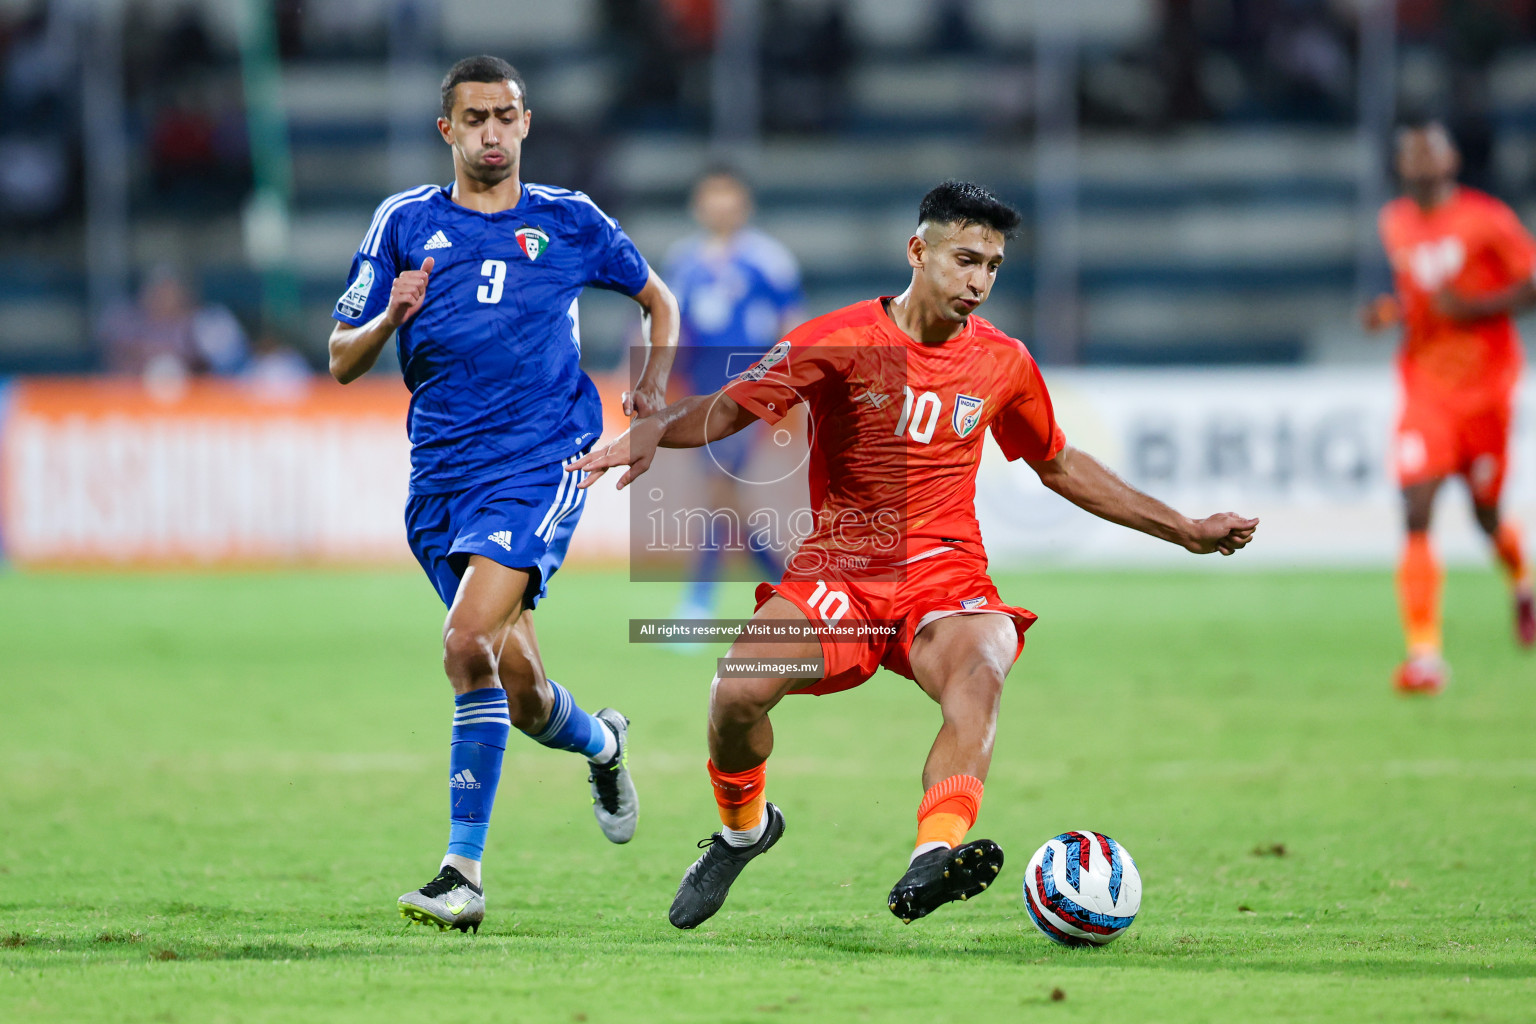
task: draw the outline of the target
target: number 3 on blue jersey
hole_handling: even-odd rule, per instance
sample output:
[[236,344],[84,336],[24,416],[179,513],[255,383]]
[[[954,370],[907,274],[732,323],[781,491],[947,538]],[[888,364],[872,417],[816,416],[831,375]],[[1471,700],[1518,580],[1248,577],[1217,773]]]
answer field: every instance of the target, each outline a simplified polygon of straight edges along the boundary
[[489,304],[499,303],[503,293],[503,287],[507,266],[503,260],[488,259],[483,262],[481,273],[489,279],[487,283],[480,286],[477,290],[477,297],[479,302]]

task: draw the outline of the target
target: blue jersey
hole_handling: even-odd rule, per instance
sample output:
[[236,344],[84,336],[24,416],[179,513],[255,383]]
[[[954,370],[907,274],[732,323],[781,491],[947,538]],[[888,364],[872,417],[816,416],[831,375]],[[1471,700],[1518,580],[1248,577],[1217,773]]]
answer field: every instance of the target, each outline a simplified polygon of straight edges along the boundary
[[667,280],[678,299],[682,325],[678,369],[687,375],[695,391],[707,393],[722,387],[733,373],[744,371],[778,341],[784,316],[803,305],[798,266],[786,247],[761,231],[749,228],[741,231],[723,248],[702,236],[685,239],[669,254]]
[[435,258],[422,306],[397,334],[399,360],[411,397],[407,429],[412,446],[412,494],[446,493],[568,458],[599,436],[602,429],[601,403],[595,386],[581,369],[577,295],[589,284],[635,296],[646,284],[650,269],[626,233],[583,193],[526,183],[516,207],[489,215],[461,206],[451,199],[451,188],[427,185],[393,196],[380,205],[352,264],[350,283],[332,316],[355,327],[371,320],[386,308],[394,276]]

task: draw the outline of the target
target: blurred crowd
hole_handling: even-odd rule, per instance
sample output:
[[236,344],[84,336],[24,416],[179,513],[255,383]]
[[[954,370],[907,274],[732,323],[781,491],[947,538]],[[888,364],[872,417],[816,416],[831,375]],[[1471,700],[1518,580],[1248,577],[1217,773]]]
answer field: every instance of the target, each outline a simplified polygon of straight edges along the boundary
[[[662,126],[707,123],[711,66],[722,10],[718,0],[603,0],[604,46],[621,69],[621,88],[617,90],[612,115]],[[826,131],[840,128],[846,103],[846,72],[858,55],[843,0],[812,6],[785,0],[762,0],[759,14],[761,105],[765,133]],[[941,0],[940,7],[952,6],[953,0]]]
[[130,2],[123,24],[124,63],[127,74],[125,102],[148,155],[148,192],[160,207],[189,212],[232,205],[245,195],[250,183],[250,164],[238,55],[234,42],[211,32],[201,7],[185,5],[167,22],[158,22]]
[[[1377,0],[1147,0],[1155,9],[1155,32],[1141,42],[1104,52],[1090,46],[1085,52],[1080,86],[1086,123],[1161,128],[1192,121],[1349,123],[1355,117],[1360,8]],[[870,54],[850,27],[846,0],[800,3],[789,0],[761,0],[764,129],[770,132],[817,132],[843,128],[848,68]],[[708,65],[722,8],[719,0],[604,0],[607,38],[627,72],[615,106],[618,111],[658,119],[701,118],[708,104]],[[1455,121],[1487,116],[1488,69],[1504,51],[1536,44],[1536,0],[1395,0],[1400,46],[1429,48],[1443,58],[1449,87],[1436,112]],[[1029,53],[998,53],[976,17],[974,0],[931,0],[921,56],[992,53],[1017,66],[1027,66]]]
[[[1157,6],[1154,32],[1140,43],[1107,51],[1085,50],[1080,85],[1085,123],[1156,129],[1178,124],[1216,121],[1349,122],[1355,115],[1358,9],[1369,0],[1147,0]],[[210,27],[204,5],[190,2],[176,9],[129,0],[121,24],[124,94],[133,139],[135,200],[173,213],[235,207],[249,186],[250,168],[236,41]],[[0,16],[0,217],[10,226],[46,223],[76,211],[69,198],[79,184],[82,140],[80,76],[90,62],[86,4],[37,0],[28,11]],[[572,151],[589,149],[590,135],[615,127],[703,128],[708,123],[710,67],[723,9],[722,0],[601,0],[596,47],[616,71],[607,113],[597,124],[553,127],[577,135]],[[847,0],[760,0],[762,109],[767,133],[821,133],[847,127],[849,69],[872,54],[850,26]],[[1402,47],[1429,46],[1444,58],[1446,95],[1435,112],[1466,129],[1475,165],[1479,119],[1488,119],[1488,67],[1508,48],[1536,43],[1536,0],[1396,0]],[[274,0],[279,50],[285,61],[385,56],[390,36],[385,7],[346,0]],[[978,25],[972,0],[932,0],[925,54],[991,53],[996,60],[1027,68],[1028,53],[997,53]],[[1012,104],[1005,119],[1027,129],[1028,104]]]
[[170,387],[192,376],[210,374],[244,378],[262,393],[277,396],[303,387],[313,372],[309,364],[275,327],[267,326],[251,339],[238,318],[225,306],[201,299],[173,267],[157,266],[147,274],[136,297],[106,311],[97,330],[103,343],[104,369],[112,373],[137,376]]
[[[1352,124],[1356,116],[1360,8],[1377,0],[1148,0],[1152,29],[1129,43],[1087,45],[1080,54],[1079,105],[1085,125],[1155,133],[1190,124]],[[238,215],[252,180],[238,42],[207,1],[129,0],[106,45],[120,49],[124,76],[120,93],[128,131],[132,215],[176,219]],[[848,0],[759,0],[759,28],[762,128],[768,135],[820,136],[867,129],[853,100],[853,75],[868,63],[974,55],[987,87],[981,98],[984,131],[1028,133],[1031,52],[1001,45],[982,27],[977,0],[929,0],[921,38],[909,45],[878,44],[859,34]],[[0,229],[38,239],[60,224],[79,226],[86,151],[95,129],[84,119],[89,91],[108,86],[91,76],[104,41],[92,0],[37,0],[28,8],[0,8]],[[609,95],[588,115],[540,117],[540,146],[529,156],[531,174],[603,194],[604,144],[621,131],[703,132],[709,129],[712,67],[726,9],[724,0],[597,0],[595,33],[571,43],[582,59],[606,64]],[[1395,0],[1399,48],[1405,63],[1421,58],[1434,72],[1430,85],[1413,92],[1414,75],[1403,74],[1400,111],[1442,116],[1461,141],[1470,182],[1483,184],[1498,123],[1490,84],[1496,64],[1513,49],[1536,48],[1536,0]],[[111,367],[141,372],[157,358],[173,358],[188,372],[237,372],[286,347],[265,332],[244,330],[229,312],[214,317],[181,279],[164,269],[144,274],[140,297],[100,330],[100,350]],[[279,56],[287,63],[385,58],[404,24],[424,25],[445,0],[317,0],[272,0]],[[507,52],[534,78],[567,52]],[[440,48],[426,31],[413,44],[430,52]]]
[[31,11],[8,20],[0,16],[0,217],[6,225],[44,223],[63,214],[70,194],[78,188],[80,147],[79,98],[76,77],[81,66],[77,23],[63,17],[50,17],[45,4],[40,3]]
[[[143,156],[132,169],[136,201],[170,212],[194,214],[235,205],[246,192],[250,176],[237,53],[233,42],[210,31],[202,5],[188,4],[165,17],[129,0],[115,36],[124,69],[122,96],[134,152]],[[94,5],[37,0],[28,11],[0,18],[0,216],[9,227],[44,225],[79,213],[80,203],[70,201],[82,184],[82,148],[91,130],[83,123],[84,91],[102,86],[88,76],[96,57],[91,19]]]
[[[1189,122],[1279,122],[1350,123],[1356,116],[1360,10],[1382,0],[1161,0],[1157,34],[1143,50],[1090,56],[1084,75],[1085,116],[1090,122],[1138,124],[1154,128]],[[1395,0],[1399,49],[1430,53],[1447,80],[1433,97],[1401,96],[1410,107],[1420,102],[1435,109],[1412,111],[1467,122],[1489,116],[1488,71],[1500,54],[1536,44],[1536,4],[1529,0]]]

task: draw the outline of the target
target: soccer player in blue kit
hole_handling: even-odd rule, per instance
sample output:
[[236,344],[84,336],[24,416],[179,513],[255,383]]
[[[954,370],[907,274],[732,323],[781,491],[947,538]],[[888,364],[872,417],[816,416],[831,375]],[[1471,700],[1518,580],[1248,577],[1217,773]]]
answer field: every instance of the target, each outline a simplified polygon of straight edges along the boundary
[[[685,379],[692,394],[711,394],[754,363],[783,336],[803,321],[799,267],[787,247],[750,224],[753,202],[749,186],[737,173],[722,166],[707,171],[694,185],[691,204],[693,216],[703,231],[680,241],[667,255],[666,276],[678,297],[682,326],[676,369]],[[699,463],[708,486],[710,507],[735,509],[747,521],[738,484],[763,433],[756,425],[709,443]],[[721,545],[708,536],[691,569],[689,589],[674,616],[684,619],[709,618],[722,558]],[[783,574],[773,552],[746,544],[768,578]]]
[[408,417],[412,467],[405,520],[410,546],[448,609],[443,635],[444,668],[456,696],[450,751],[450,830],[447,850],[435,879],[398,899],[401,915],[424,924],[477,931],[486,911],[480,866],[505,747],[513,726],[544,745],[581,754],[588,764],[595,817],[610,842],[627,843],[635,831],[639,804],[627,767],[627,718],[611,708],[590,714],[544,672],[531,614],[565,555],[586,495],[565,467],[588,451],[603,429],[597,388],[579,367],[578,294],[588,285],[622,292],[636,300],[647,318],[649,349],[638,383],[624,398],[626,415],[647,415],[661,408],[679,327],[676,301],[621,228],[582,193],[520,181],[520,155],[532,121],[522,77],[502,59],[480,55],[456,63],[443,80],[439,132],[452,151],[455,176],[452,186],[423,185],[382,202],[352,263],[350,285],[336,305],[329,346],[331,374],[344,385],[368,371],[393,334],[411,399]]

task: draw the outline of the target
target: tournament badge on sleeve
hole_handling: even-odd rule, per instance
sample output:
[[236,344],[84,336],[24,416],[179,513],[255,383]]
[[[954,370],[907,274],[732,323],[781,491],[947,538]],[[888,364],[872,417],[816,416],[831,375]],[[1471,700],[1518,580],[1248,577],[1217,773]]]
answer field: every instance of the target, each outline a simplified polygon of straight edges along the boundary
[[354,319],[362,316],[374,281],[374,272],[371,263],[362,260],[356,279],[337,303],[338,312]]
[[761,380],[767,375],[771,368],[779,363],[790,353],[790,343],[786,340],[781,340],[771,349],[753,366],[742,373],[740,379],[751,382]]

